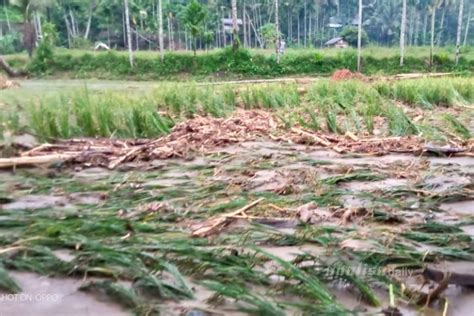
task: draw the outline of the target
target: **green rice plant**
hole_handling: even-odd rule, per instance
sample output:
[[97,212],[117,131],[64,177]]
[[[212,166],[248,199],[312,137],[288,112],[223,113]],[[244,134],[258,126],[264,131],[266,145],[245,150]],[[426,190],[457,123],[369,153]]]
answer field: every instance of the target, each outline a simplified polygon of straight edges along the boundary
[[266,108],[271,109],[285,107],[294,107],[299,105],[301,101],[296,86],[292,85],[268,85],[264,87],[248,88],[240,93],[241,98],[245,108],[247,109],[258,108]]
[[[298,116],[298,120],[301,126],[302,126],[309,129],[317,131],[321,129],[318,117],[315,111],[308,108],[305,108],[303,113]],[[307,117],[309,118],[305,119],[305,115],[309,116]]]
[[[145,294],[158,297],[161,299],[172,299],[176,300],[181,298],[192,299],[194,298],[194,294],[191,288],[187,284],[177,267],[170,263],[165,261],[159,261],[159,270],[163,269],[167,272],[174,278],[174,282],[166,281],[159,275],[159,271],[148,272],[144,273],[136,279],[135,287]],[[155,259],[148,256],[148,259]]]
[[420,132],[420,135],[425,139],[438,142],[445,142],[449,139],[448,138],[439,127],[426,124],[418,123],[417,126]]
[[66,138],[79,136],[98,137],[109,137],[113,135],[120,137],[154,137],[167,134],[174,123],[172,119],[161,116],[156,110],[151,100],[147,98],[134,99],[119,95],[108,94],[102,95],[89,95],[87,91],[74,94],[70,97],[63,95],[57,98],[46,99],[29,105],[28,109],[30,125],[35,134],[44,137],[53,137]]
[[342,313],[345,309],[337,303],[332,296],[327,290],[323,283],[317,278],[308,274],[304,271],[295,266],[294,264],[284,260],[268,252],[258,248],[255,248],[255,251],[262,254],[270,259],[274,261],[283,268],[286,275],[291,279],[301,282],[299,286],[304,293],[310,297],[314,299],[319,303],[323,305],[331,305],[340,308]]
[[396,136],[401,136],[419,134],[419,130],[417,126],[412,121],[404,112],[403,110],[395,106],[389,106],[386,108],[385,115],[388,120],[390,134]]
[[12,268],[17,270],[35,272],[43,275],[58,276],[65,276],[73,270],[72,264],[61,260],[54,255],[49,247],[41,245],[35,245],[34,243],[40,244],[40,238],[31,244],[31,246],[23,250],[18,258],[8,259],[3,259],[4,266],[8,268]]
[[472,91],[474,88],[474,84],[471,80],[459,79],[461,78],[453,79],[428,78],[417,80],[406,80],[394,82],[385,82],[376,84],[375,87],[382,96],[395,100],[414,105],[430,108],[434,106],[451,106],[462,103],[472,102],[474,96]]
[[220,296],[231,298],[235,300],[244,302],[251,306],[241,306],[240,309],[244,312],[254,315],[286,315],[283,309],[273,302],[266,296],[256,294],[243,287],[236,284],[228,283],[223,283],[216,281],[209,281],[203,281],[202,284]]
[[253,93],[248,89],[241,91],[240,96],[242,102],[245,109],[250,109],[251,107],[255,102],[253,98]]
[[228,112],[227,106],[224,99],[222,95],[217,94],[209,95],[209,96],[203,100],[203,112],[207,114],[209,114],[215,117],[224,117]]
[[280,114],[276,114],[278,118],[281,122],[283,122],[285,128],[288,129],[289,129],[296,125],[300,118],[297,114],[291,112],[291,113]]
[[[72,111],[74,115],[76,122],[77,126],[81,129],[81,133],[85,136],[89,136],[92,137],[96,135],[97,129],[95,128],[94,119],[93,103],[91,102],[91,98],[88,90],[87,89],[73,96],[72,101]],[[62,110],[67,110],[66,108]]]
[[433,234],[416,231],[411,231],[409,232],[402,233],[402,236],[415,241],[444,247],[449,246],[456,246],[461,248],[463,244],[468,247],[472,240],[471,237],[465,234],[454,234],[450,233],[446,234],[439,233]]
[[3,134],[6,130],[10,133],[15,134],[20,133],[23,129],[22,124],[20,120],[20,109],[17,108],[10,111],[0,111],[0,139],[3,139]]
[[454,116],[451,114],[445,114],[443,117],[444,121],[445,121],[449,124],[451,128],[457,135],[466,140],[471,138],[471,134],[468,128]]
[[334,270],[335,274],[337,274],[333,276],[341,279],[357,288],[361,294],[364,300],[372,306],[377,307],[381,304],[380,300],[370,286],[369,280],[366,280],[368,276],[360,277],[352,270],[349,264],[342,259],[338,259],[336,264],[330,265],[329,268]]
[[139,309],[144,303],[133,289],[128,289],[118,283],[107,280],[103,281],[91,281],[83,285],[78,289],[81,291],[95,293],[100,294],[104,294],[110,299],[120,305],[126,308],[135,309]]
[[8,273],[0,263],[0,290],[5,292],[9,294],[16,294],[21,292],[21,288],[20,287],[15,281]]
[[229,86],[227,86],[223,88],[222,93],[222,97],[223,95],[224,102],[229,109],[234,109],[237,103],[236,94],[233,88]]
[[341,130],[338,125],[337,120],[336,114],[332,111],[331,110],[327,110],[324,112],[326,123],[327,130],[333,133],[339,133],[342,131]]
[[[349,111],[349,116],[350,124],[354,127],[355,131],[360,132],[362,131],[362,124],[361,119],[354,108],[351,108]],[[346,129],[349,130],[349,128]]]

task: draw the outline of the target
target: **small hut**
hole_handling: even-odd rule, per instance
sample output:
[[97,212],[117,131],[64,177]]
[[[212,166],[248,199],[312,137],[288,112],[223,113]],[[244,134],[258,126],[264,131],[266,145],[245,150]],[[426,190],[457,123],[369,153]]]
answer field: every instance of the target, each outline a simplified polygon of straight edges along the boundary
[[337,37],[327,41],[324,45],[326,46],[324,47],[344,48],[348,48],[348,43],[341,37]]

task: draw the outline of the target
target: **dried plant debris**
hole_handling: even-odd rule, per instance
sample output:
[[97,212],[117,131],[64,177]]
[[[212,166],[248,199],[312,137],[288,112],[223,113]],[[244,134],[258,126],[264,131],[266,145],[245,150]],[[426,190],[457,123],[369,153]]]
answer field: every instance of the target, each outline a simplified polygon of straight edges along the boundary
[[439,146],[429,143],[417,136],[382,137],[372,138],[357,137],[350,132],[344,135],[330,134],[320,132],[308,131],[298,128],[292,128],[288,130],[279,125],[269,112],[253,110],[238,110],[228,118],[197,117],[178,124],[174,127],[169,135],[157,139],[145,140],[84,139],[59,140],[51,144],[47,143],[21,153],[20,157],[0,159],[0,168],[16,166],[55,163],[65,161],[86,166],[103,166],[113,169],[123,163],[134,161],[140,162],[176,157],[185,158],[198,153],[207,153],[217,148],[260,138],[323,147],[339,153],[357,153],[375,155],[383,155],[391,153],[406,153],[418,155],[423,153],[454,156],[459,155],[474,156],[474,144],[470,141],[456,143],[452,141],[449,145]]
[[17,82],[10,80],[5,77],[1,75],[0,76],[0,90],[14,88],[20,87],[20,84]]

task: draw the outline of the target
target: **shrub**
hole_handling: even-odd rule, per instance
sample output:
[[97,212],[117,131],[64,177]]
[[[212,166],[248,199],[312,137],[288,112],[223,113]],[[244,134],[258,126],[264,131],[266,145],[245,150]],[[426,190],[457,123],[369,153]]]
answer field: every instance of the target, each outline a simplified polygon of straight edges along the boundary
[[[325,54],[308,50],[304,51],[289,51],[277,62],[275,54],[265,54],[257,53],[241,48],[234,52],[231,48],[227,48],[210,52],[206,54],[199,54],[195,57],[188,53],[166,53],[163,62],[159,56],[137,54],[134,69],[129,66],[127,54],[113,50],[106,52],[87,52],[80,54],[57,50],[51,59],[51,51],[46,54],[50,57],[45,59],[45,52],[39,52],[29,69],[35,74],[52,74],[58,72],[69,72],[76,76],[109,79],[123,78],[125,76],[140,79],[159,79],[187,75],[207,76],[215,74],[221,75],[238,75],[252,77],[274,77],[284,75],[313,74],[328,75],[341,68],[349,69],[355,71],[357,60],[357,52],[352,49],[342,50],[334,54]],[[364,73],[369,74],[393,74],[403,72],[422,72],[430,70],[425,57],[417,57],[411,56],[406,58],[405,66],[400,67],[398,56],[377,56],[369,55],[363,57]],[[454,61],[440,56],[435,65],[435,71],[472,71],[474,67],[474,61],[462,58],[458,66],[454,67]],[[20,66],[25,63],[25,59],[9,58],[13,65]]]
[[93,46],[91,42],[87,39],[82,38],[84,37],[76,37],[72,39],[71,44],[71,48],[82,49],[89,49]]
[[21,33],[16,32],[12,32],[0,37],[0,55],[12,54],[21,51],[22,43],[22,38]]
[[46,42],[42,42],[38,47],[35,53],[34,57],[28,67],[29,71],[36,74],[44,74],[51,73],[54,69],[54,55],[52,47]]

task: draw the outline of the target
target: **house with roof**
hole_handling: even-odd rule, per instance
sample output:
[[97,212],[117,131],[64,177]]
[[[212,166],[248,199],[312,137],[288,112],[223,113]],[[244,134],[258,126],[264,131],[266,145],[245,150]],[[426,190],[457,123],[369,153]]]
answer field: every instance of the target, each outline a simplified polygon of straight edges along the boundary
[[324,46],[327,47],[332,48],[330,47],[339,48],[348,48],[349,45],[348,44],[342,37],[336,37],[332,39],[331,39],[326,42],[325,42]]

